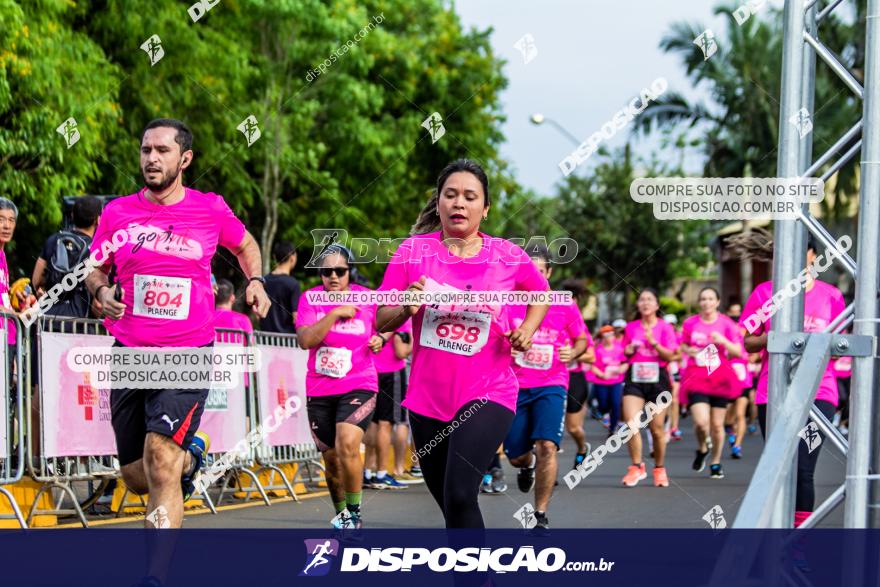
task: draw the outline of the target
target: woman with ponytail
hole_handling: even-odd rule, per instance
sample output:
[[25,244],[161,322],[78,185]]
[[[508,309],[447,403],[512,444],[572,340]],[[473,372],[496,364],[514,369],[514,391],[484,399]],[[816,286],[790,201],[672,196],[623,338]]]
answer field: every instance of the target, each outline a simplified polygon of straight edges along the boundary
[[[506,305],[460,305],[380,306],[377,313],[377,328],[391,332],[412,316],[414,336],[410,382],[404,406],[409,409],[413,438],[426,484],[443,513],[447,528],[484,528],[478,501],[479,483],[513,421],[519,386],[511,365],[511,350],[526,351],[548,308],[544,305],[529,305],[521,324],[514,329]],[[445,167],[437,180],[436,189],[413,227],[413,236],[402,243],[390,261],[380,290],[441,291],[545,291],[549,286],[524,250],[509,241],[480,233],[480,225],[490,211],[490,196],[487,176],[481,167],[470,160],[458,160]]]
[[[768,393],[769,356],[766,349],[771,319],[763,321],[756,317],[762,316],[761,307],[771,302],[775,287],[769,280],[758,285],[751,294],[740,317],[740,325],[743,329],[745,347],[748,352],[761,352],[762,366],[756,390],[756,401],[762,435],[766,434],[766,420]],[[804,303],[804,332],[820,332],[844,310],[845,306],[842,293],[837,287],[815,279],[813,272],[807,271],[806,276]],[[794,520],[795,527],[800,526],[813,511],[815,500],[813,476],[822,445],[815,447],[811,452],[803,441],[798,446],[797,473]],[[762,229],[754,229],[727,240],[732,250],[742,258],[755,258],[768,261],[773,259],[773,243],[771,235]],[[829,362],[821,381],[814,403],[827,418],[832,418],[838,402],[838,391],[833,362]],[[816,259],[816,244],[812,237],[808,241],[806,263],[809,268]]]

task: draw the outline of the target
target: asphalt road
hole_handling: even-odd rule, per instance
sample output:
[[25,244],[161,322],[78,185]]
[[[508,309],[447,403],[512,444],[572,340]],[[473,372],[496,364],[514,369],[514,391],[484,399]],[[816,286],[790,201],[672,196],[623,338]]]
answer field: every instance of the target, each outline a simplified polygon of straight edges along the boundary
[[[725,449],[723,460],[725,479],[717,480],[708,478],[708,467],[700,474],[691,469],[695,446],[693,433],[686,429],[682,440],[670,445],[666,462],[671,485],[667,488],[652,487],[650,469],[647,478],[634,488],[622,487],[621,480],[628,464],[626,447],[608,457],[585,481],[570,491],[561,477],[571,465],[574,454],[573,443],[566,437],[560,459],[559,483],[549,509],[549,518],[552,528],[695,528],[708,527],[702,516],[719,505],[728,524],[732,524],[746,490],[762,446],[761,435],[747,436],[744,445],[744,459],[732,460]],[[326,528],[334,513],[329,497],[325,495],[302,500],[299,504],[290,501],[223,511],[219,514],[187,515],[184,528]],[[362,509],[365,528],[442,528],[443,518],[423,483],[404,490],[365,490]],[[487,528],[518,528],[519,524],[513,514],[525,504],[533,502],[533,495],[522,493],[516,488],[516,470],[503,460],[509,490],[502,495],[480,495],[480,503]],[[822,448],[816,475],[817,505],[844,480],[845,459],[827,443]],[[604,439],[605,431],[598,422],[590,420],[587,424],[588,440],[595,445]],[[822,522],[820,527],[843,527],[843,511],[841,506]],[[137,527],[143,522],[130,522],[120,526]],[[690,427],[690,420],[682,420],[682,426]]]

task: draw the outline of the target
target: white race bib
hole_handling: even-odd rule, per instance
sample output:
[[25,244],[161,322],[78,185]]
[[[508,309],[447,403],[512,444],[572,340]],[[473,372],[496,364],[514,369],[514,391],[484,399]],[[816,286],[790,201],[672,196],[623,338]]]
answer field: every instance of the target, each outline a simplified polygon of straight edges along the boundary
[[540,370],[548,370],[552,367],[554,350],[553,345],[549,344],[533,344],[530,349],[517,355],[515,360],[518,366]]
[[322,347],[317,350],[315,360],[315,370],[319,374],[335,378],[342,378],[352,369],[352,351],[346,348]]
[[745,365],[741,363],[732,363],[732,366],[740,382],[744,382],[747,378],[747,370]]
[[490,314],[467,311],[447,311],[426,307],[422,324],[420,336],[420,345],[443,351],[466,356],[474,356],[487,342],[492,318]]
[[190,303],[191,279],[145,275],[134,275],[134,303],[133,314],[153,318],[176,320],[184,320],[188,318]]
[[637,362],[632,364],[631,370],[632,372],[632,382],[637,383],[658,383],[660,368],[659,363],[653,362]]
[[619,374],[618,370],[618,366],[612,365],[608,365],[605,367],[603,379],[612,379],[616,378]]

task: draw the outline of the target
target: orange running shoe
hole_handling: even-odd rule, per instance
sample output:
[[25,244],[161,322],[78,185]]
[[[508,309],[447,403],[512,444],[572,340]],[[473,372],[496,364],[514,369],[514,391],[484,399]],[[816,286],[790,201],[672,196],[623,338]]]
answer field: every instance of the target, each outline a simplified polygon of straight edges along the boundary
[[659,487],[669,487],[669,482],[665,467],[658,467],[654,466],[653,472],[654,486]]
[[635,487],[639,482],[647,477],[646,471],[644,463],[637,465],[631,465],[629,466],[626,474],[622,480],[623,484],[628,487]]

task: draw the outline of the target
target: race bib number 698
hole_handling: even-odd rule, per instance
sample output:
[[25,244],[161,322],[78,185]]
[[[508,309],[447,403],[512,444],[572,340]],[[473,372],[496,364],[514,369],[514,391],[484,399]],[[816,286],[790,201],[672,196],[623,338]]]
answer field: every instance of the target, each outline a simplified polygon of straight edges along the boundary
[[421,329],[420,345],[460,355],[471,356],[477,353],[487,342],[491,323],[491,315],[479,312],[463,311],[445,311],[427,307],[424,316]]

